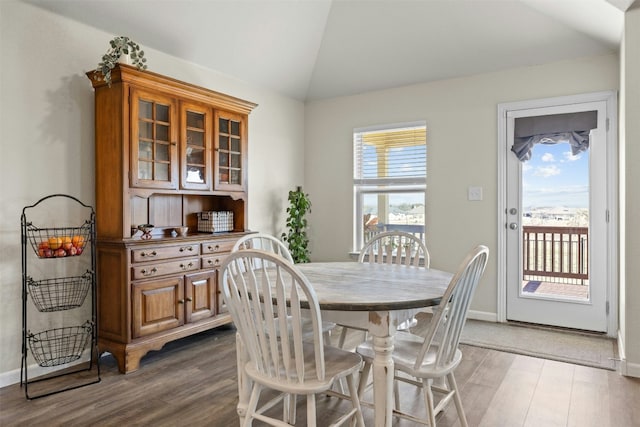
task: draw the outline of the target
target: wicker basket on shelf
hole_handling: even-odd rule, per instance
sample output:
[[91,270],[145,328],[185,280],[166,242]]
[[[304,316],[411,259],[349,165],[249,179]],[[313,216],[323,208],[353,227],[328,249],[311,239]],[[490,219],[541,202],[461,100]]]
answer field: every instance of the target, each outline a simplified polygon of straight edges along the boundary
[[51,312],[71,309],[82,306],[92,283],[93,275],[90,271],[86,271],[82,276],[78,276],[40,280],[37,281],[27,276],[27,284],[29,293],[34,304],[40,312]]
[[56,366],[72,362],[79,359],[90,341],[93,328],[91,323],[88,322],[83,325],[51,329],[34,334],[29,332],[28,337],[29,347],[33,356],[38,364],[43,367],[49,367]]

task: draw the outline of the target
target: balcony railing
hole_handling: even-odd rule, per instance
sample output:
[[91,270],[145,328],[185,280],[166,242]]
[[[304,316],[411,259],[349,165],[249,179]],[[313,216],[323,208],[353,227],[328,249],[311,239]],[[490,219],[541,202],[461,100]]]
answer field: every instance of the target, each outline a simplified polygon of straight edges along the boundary
[[588,227],[565,227],[543,226],[523,226],[523,271],[524,279],[541,276],[562,279],[571,279],[582,283],[589,278],[588,263]]
[[366,228],[364,232],[364,241],[365,245],[372,237],[382,232],[394,230],[406,232],[414,235],[420,239],[420,240],[424,241],[425,228],[424,225],[410,224],[391,224],[379,223],[374,226],[369,228]]

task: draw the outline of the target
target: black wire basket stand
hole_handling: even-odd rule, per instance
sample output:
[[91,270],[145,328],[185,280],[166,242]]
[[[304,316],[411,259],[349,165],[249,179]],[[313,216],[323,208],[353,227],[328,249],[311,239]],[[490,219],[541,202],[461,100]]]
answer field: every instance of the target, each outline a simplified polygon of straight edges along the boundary
[[[97,347],[96,258],[95,244],[96,238],[94,209],[72,196],[61,194],[53,194],[43,198],[34,204],[23,208],[21,217],[22,243],[22,348],[21,381],[27,399],[34,399],[100,382],[99,352]],[[38,324],[52,323],[51,313],[77,309],[85,306],[90,303],[90,316],[83,324],[60,326],[31,332],[30,323],[35,324],[34,316],[40,316]],[[59,227],[48,223],[61,218],[60,210],[51,216],[47,208],[51,209],[50,203],[54,206],[63,205],[85,220],[78,225]],[[69,375],[70,381],[57,381],[37,394],[30,393],[29,384],[51,380]],[[31,359],[41,368],[57,368],[40,374],[35,378],[28,378]],[[75,273],[52,277],[33,278],[36,267],[40,267],[40,275],[48,276],[60,266],[66,274],[71,271]],[[87,375],[71,379],[73,375],[84,371],[90,371]],[[45,263],[64,263],[66,259],[70,265],[53,265]],[[28,307],[30,300],[37,313]],[[33,221],[33,217],[37,217],[41,223]],[[71,264],[71,259],[78,261]]]

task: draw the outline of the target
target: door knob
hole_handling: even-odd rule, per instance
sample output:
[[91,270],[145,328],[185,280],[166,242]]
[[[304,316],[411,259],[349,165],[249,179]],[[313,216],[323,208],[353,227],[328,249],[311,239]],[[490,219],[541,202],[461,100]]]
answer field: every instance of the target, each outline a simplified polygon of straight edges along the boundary
[[509,228],[512,230],[516,230],[518,228],[518,224],[514,222],[513,222],[509,224]]

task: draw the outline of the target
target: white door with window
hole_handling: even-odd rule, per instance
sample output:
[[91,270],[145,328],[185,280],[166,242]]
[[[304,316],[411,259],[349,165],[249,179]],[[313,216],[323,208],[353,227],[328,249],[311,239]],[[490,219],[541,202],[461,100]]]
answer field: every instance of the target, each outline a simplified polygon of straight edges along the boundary
[[499,115],[501,169],[500,174],[501,203],[500,210],[499,262],[506,272],[499,285],[499,319],[609,333],[614,334],[615,324],[610,303],[616,295],[615,279],[615,215],[615,133],[608,125],[615,117],[615,94],[607,92],[577,96],[499,105]]

